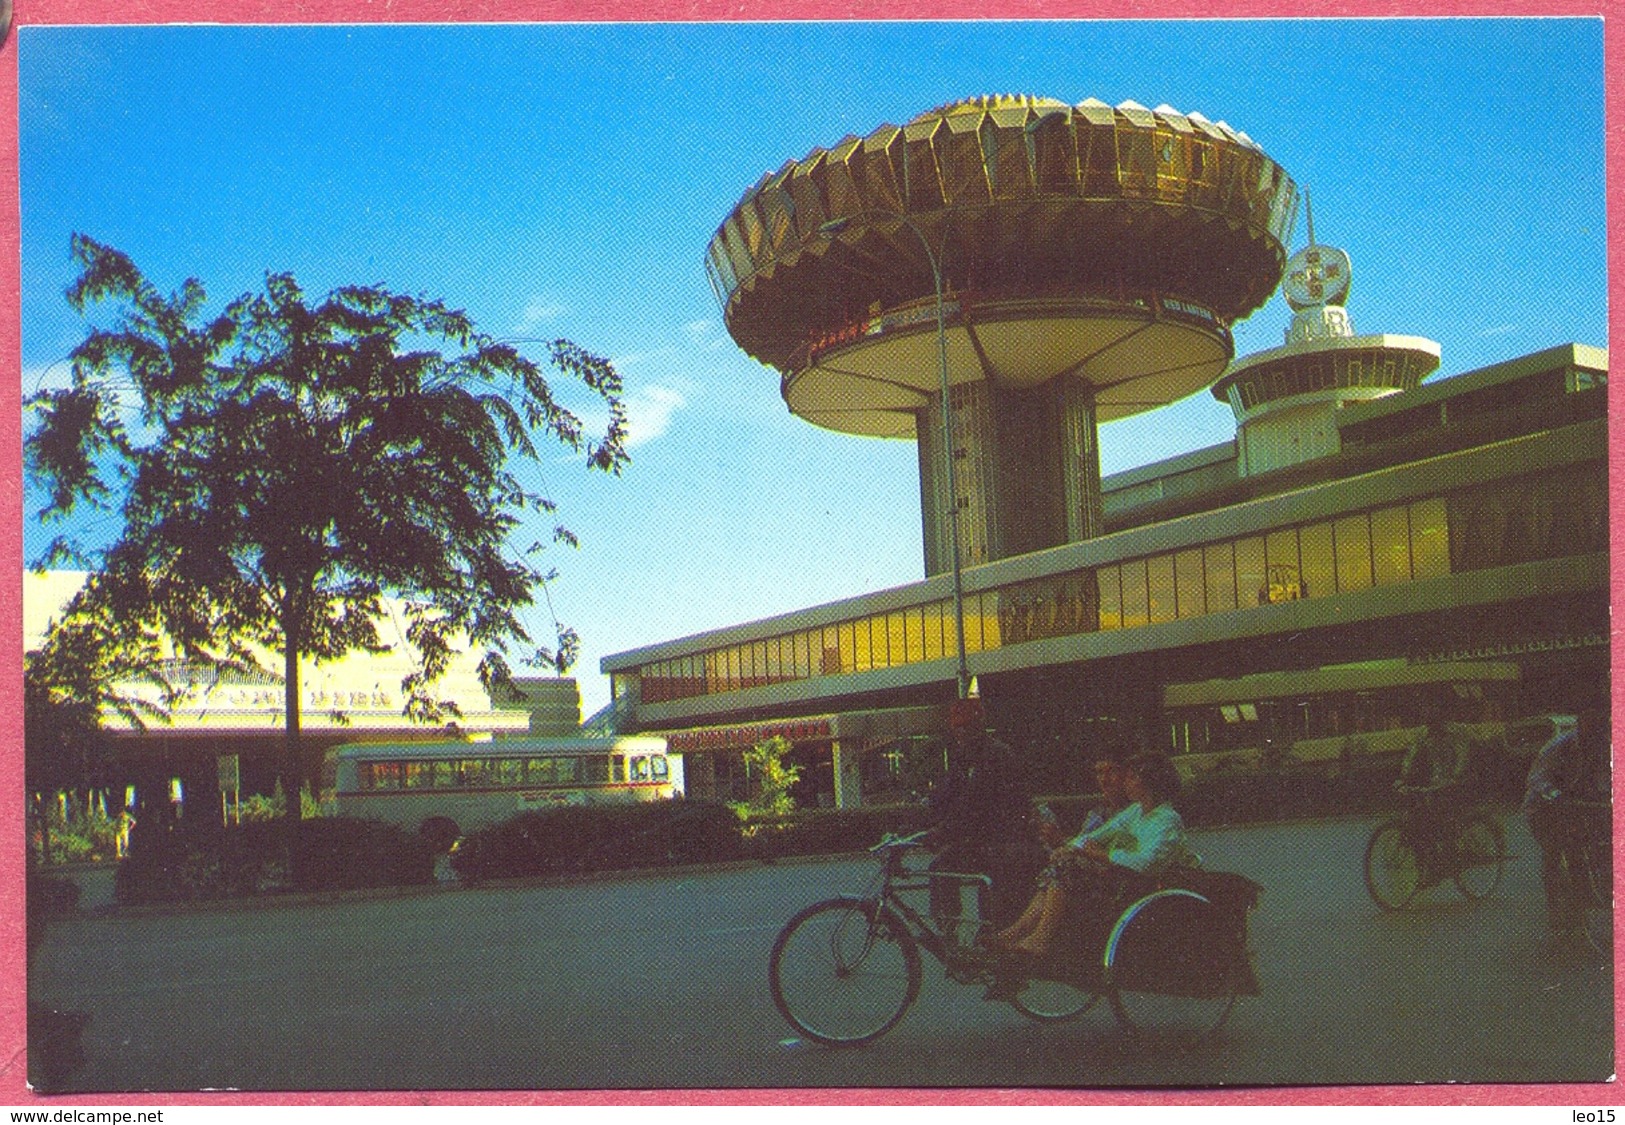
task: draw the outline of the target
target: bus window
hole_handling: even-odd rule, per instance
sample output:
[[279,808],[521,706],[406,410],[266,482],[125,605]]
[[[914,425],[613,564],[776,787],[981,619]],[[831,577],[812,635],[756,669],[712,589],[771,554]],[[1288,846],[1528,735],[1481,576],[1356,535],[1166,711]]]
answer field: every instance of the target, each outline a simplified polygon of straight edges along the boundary
[[409,789],[420,789],[434,787],[434,762],[406,762],[405,767],[405,787]]
[[649,758],[653,780],[666,781],[669,775],[669,767],[667,759],[664,755],[655,754]]
[[580,781],[585,784],[606,784],[610,778],[610,758],[606,755],[592,755],[580,758]]
[[397,789],[402,788],[403,770],[404,763],[398,762],[377,762],[372,764],[371,788],[382,789]]
[[502,759],[495,762],[497,783],[506,787],[515,787],[524,784],[524,761],[520,759]]
[[635,781],[648,781],[650,776],[649,758],[645,756],[635,756],[630,761],[630,780]]
[[625,783],[627,779],[627,759],[620,755],[614,755],[611,760],[612,772],[612,780],[616,783]]
[[542,758],[532,758],[527,760],[525,774],[527,785],[546,785],[554,783],[556,779],[555,760]]
[[439,789],[451,788],[455,783],[455,773],[452,762],[445,760],[439,760],[432,763],[433,771],[432,787]]

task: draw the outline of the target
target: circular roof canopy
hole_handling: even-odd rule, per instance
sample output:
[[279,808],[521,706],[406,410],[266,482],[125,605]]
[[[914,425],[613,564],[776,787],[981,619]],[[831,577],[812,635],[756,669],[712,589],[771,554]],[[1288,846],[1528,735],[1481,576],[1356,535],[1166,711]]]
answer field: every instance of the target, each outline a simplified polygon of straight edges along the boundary
[[934,295],[939,274],[946,294],[951,382],[988,378],[1019,388],[1066,375],[1096,384],[1101,418],[1129,414],[1189,394],[1217,378],[1230,354],[1228,324],[1262,304],[1279,284],[1297,189],[1287,175],[1244,134],[1195,114],[1090,100],[1073,107],[1052,99],[1009,95],[956,102],[789,162],[748,191],[714,236],[706,261],[731,334],[747,352],[784,373],[784,395],[794,411],[823,424],[863,432],[912,433],[911,411],[936,383]]
[[[990,301],[950,298],[944,301],[946,357],[950,385],[984,380],[1019,391],[1062,378],[1080,379],[1095,387],[1097,420],[1105,422],[1185,397],[1214,381],[1232,354],[1229,331],[1201,310],[1142,302],[1071,299]],[[807,365],[783,377],[783,396],[793,413],[829,429],[881,437],[915,437],[915,415],[939,388],[941,376],[934,301],[929,299],[855,326],[812,349]]]

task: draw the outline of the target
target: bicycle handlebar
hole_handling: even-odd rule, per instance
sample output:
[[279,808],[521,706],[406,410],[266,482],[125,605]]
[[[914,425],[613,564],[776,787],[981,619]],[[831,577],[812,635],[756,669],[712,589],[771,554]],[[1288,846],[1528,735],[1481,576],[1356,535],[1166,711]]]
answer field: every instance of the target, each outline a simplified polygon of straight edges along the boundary
[[922,830],[910,835],[901,837],[888,833],[875,845],[868,849],[871,853],[876,853],[891,849],[898,849],[919,846],[924,837],[929,834],[928,830]]

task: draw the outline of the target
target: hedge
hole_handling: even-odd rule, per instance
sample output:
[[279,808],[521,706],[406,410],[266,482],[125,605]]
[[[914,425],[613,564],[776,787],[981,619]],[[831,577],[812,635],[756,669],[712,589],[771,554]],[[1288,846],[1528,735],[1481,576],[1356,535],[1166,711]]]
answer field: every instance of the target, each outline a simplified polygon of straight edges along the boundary
[[607,806],[572,806],[525,813],[466,835],[451,854],[451,865],[460,878],[473,883],[484,879],[558,874],[734,860],[743,857],[739,817],[726,805],[705,801],[678,800]]
[[431,883],[435,853],[428,841],[395,825],[354,818],[311,818],[300,821],[289,861],[284,863],[285,825],[279,821],[246,822],[226,828],[176,830],[137,837],[115,876],[115,900],[122,904],[211,900],[288,889],[307,891],[342,890]]

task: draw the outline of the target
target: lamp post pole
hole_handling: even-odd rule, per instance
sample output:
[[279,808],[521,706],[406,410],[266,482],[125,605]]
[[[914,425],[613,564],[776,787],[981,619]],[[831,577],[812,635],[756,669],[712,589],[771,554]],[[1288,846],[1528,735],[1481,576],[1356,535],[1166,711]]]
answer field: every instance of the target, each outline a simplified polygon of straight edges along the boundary
[[[879,216],[899,222],[915,235],[926,255],[933,275],[938,363],[942,456],[947,494],[950,538],[950,551],[957,664],[956,671],[957,699],[968,698],[970,684],[965,637],[964,599],[960,537],[960,508],[953,443],[943,277],[939,257],[924,232],[906,215],[880,212]],[[821,229],[827,236],[836,234],[851,222],[851,216],[825,223]]]

